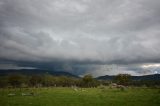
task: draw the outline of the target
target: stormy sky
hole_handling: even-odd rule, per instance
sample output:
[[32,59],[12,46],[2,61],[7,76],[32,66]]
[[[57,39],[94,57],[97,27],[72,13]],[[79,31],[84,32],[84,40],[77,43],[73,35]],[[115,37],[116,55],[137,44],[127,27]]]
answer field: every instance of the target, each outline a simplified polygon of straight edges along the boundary
[[104,75],[108,74],[113,75],[120,73],[128,73],[134,75],[139,75],[160,73],[160,0],[0,0],[0,69],[15,68],[21,69],[22,68],[41,68],[62,71],[67,71],[78,75],[82,75],[90,73],[94,76]]

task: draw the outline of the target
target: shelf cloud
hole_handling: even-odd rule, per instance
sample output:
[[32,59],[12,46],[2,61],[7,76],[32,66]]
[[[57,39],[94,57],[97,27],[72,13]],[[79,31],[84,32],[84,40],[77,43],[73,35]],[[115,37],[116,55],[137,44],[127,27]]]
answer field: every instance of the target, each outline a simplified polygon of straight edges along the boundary
[[[36,62],[43,64],[44,63],[50,63],[61,62],[66,64],[71,63],[71,67],[75,64],[88,66],[85,64],[94,64],[98,65],[111,64],[124,65],[129,68],[131,64],[137,64],[137,66],[144,64],[151,63],[155,64],[160,62],[160,15],[160,1],[156,0],[136,0],[132,1],[126,0],[39,0],[0,0],[0,60],[3,65],[6,60],[16,64],[23,62],[29,63]],[[122,70],[125,70],[129,72],[128,68],[122,68]],[[87,67],[84,73],[89,71]],[[133,74],[137,71],[133,70]],[[27,65],[30,67],[30,64]]]

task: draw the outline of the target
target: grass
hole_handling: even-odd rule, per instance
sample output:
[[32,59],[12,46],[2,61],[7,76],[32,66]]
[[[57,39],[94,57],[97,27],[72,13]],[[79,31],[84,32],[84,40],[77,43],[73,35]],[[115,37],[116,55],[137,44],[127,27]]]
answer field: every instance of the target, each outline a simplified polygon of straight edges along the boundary
[[[160,106],[160,89],[139,88],[129,88],[122,91],[123,90],[117,89],[111,89],[107,88],[103,89],[97,88],[86,88],[82,90],[80,89],[77,91],[71,88],[38,88],[36,89],[30,88],[28,89],[0,89],[0,106]],[[36,96],[23,96],[20,94],[25,93],[31,93],[29,92],[34,92]],[[9,96],[7,95],[11,93],[15,93],[17,95],[13,96]]]

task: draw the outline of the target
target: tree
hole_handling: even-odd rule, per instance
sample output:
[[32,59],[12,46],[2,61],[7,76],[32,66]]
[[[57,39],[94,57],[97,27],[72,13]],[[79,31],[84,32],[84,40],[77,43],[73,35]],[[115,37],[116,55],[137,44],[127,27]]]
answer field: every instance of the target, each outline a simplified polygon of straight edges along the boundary
[[119,84],[124,85],[128,85],[131,80],[131,75],[129,74],[119,74],[115,77],[115,81]]
[[96,87],[98,85],[98,81],[97,81],[94,79],[93,79],[92,75],[85,75],[82,79],[82,86],[85,87]]
[[92,81],[93,80],[92,75],[86,75],[83,77],[83,81],[86,83],[88,83]]
[[58,80],[58,85],[65,87],[68,87],[74,85],[74,81],[73,78],[65,76],[59,76],[57,82]]
[[7,86],[8,84],[6,77],[1,77],[0,80],[0,88],[3,88]]
[[14,87],[20,87],[23,82],[23,76],[21,75],[17,75],[19,74],[15,75],[17,74],[13,75],[10,75],[8,78],[8,80],[9,84],[10,84]]
[[38,87],[42,85],[43,80],[42,76],[38,75],[33,75],[30,79],[29,81],[31,86],[35,86]]
[[55,86],[56,84],[56,78],[54,76],[47,74],[43,77],[43,85],[45,86],[49,86],[47,87],[51,86]]

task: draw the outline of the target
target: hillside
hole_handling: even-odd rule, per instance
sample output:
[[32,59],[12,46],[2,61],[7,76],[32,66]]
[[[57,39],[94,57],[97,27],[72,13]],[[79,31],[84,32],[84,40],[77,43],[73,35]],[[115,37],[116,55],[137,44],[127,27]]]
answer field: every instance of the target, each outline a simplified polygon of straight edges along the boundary
[[[134,80],[160,80],[160,74],[154,74],[152,75],[137,76],[131,76],[131,79]],[[106,76],[101,76],[96,78],[96,79],[101,80],[112,80],[116,77],[114,76],[104,75]]]
[[22,69],[18,70],[14,69],[10,69],[8,70],[0,70],[0,76],[8,75],[13,74],[17,74],[32,75],[37,75],[50,74],[56,76],[65,76],[78,78],[79,77],[68,72],[58,71],[53,71],[38,69]]

